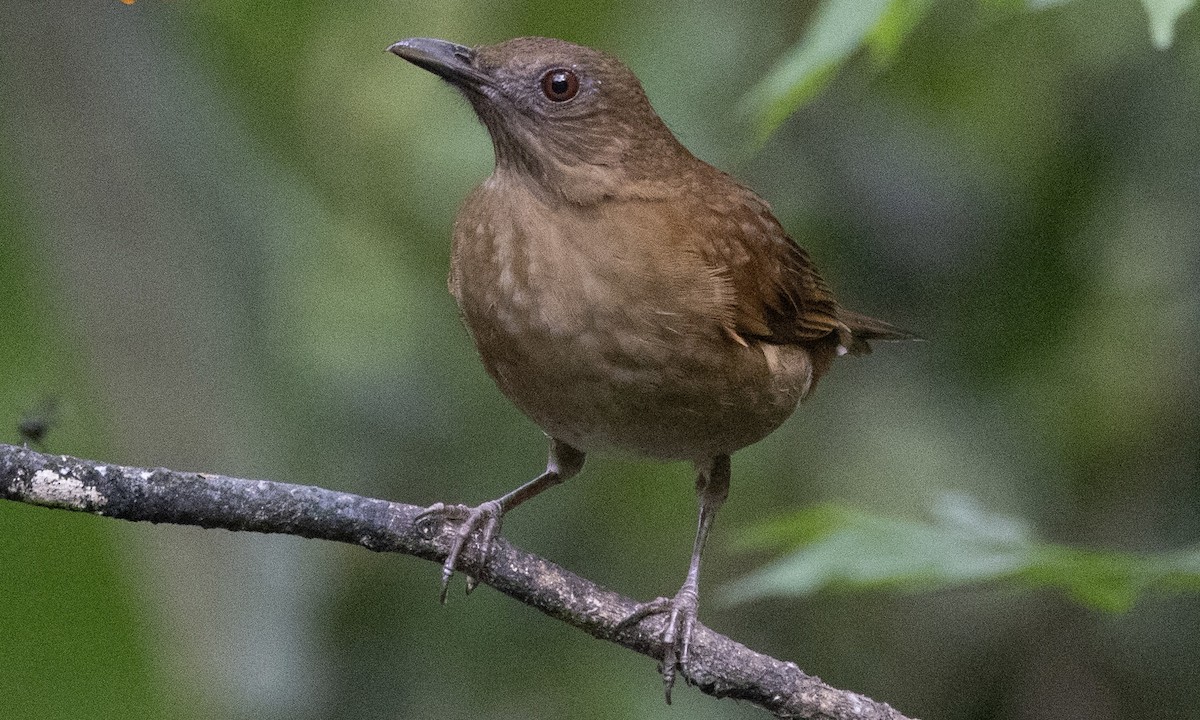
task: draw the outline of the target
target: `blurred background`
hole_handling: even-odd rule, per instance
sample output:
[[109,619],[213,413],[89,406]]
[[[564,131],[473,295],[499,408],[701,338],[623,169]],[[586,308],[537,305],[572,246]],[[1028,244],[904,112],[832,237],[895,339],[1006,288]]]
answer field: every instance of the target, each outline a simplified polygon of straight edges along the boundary
[[[744,98],[810,27],[814,5],[802,2],[345,2],[198,0],[6,0],[0,53],[0,441],[17,443],[20,420],[52,415],[48,450],[109,461],[314,484],[418,504],[491,499],[542,470],[544,437],[500,396],[479,364],[445,287],[451,222],[460,199],[491,170],[491,144],[464,101],[435,78],[382,51],[398,38],[433,35],[475,45],[535,33],[606,48],[632,65],[663,118],[694,152],[760,191],[848,305],[921,333],[928,343],[879,346],[873,356],[842,361],[781,431],[735,456],[732,491],[707,550],[700,620],[750,646],[915,716],[931,718],[1186,718],[1200,705],[1200,596],[1184,592],[1140,592],[1110,613],[1055,589],[998,581],[920,587],[833,581],[735,604],[741,577],[779,556],[737,542],[756,522],[824,503],[894,522],[924,522],[946,493],[1016,523],[1047,544],[1159,555],[1193,547],[1200,535],[1200,22],[1185,14],[1169,49],[1156,49],[1142,4],[1129,0],[1081,0],[1034,11],[1014,3],[934,3],[885,66],[860,53],[758,147]],[[570,629],[485,588],[439,607],[434,564],[298,539],[138,524],[0,503],[0,695],[8,718],[754,718],[763,711],[680,688],[667,709],[653,662]],[[696,516],[690,468],[595,455],[582,476],[514,513],[504,526],[510,540],[638,599],[673,593],[684,576]]]

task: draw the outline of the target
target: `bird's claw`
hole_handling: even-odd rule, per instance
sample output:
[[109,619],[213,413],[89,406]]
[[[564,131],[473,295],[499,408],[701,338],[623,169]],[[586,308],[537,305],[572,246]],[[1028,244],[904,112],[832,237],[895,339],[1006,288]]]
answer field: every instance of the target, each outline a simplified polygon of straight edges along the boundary
[[667,618],[663,626],[661,638],[663,653],[661,671],[663,677],[665,698],[669,705],[677,670],[685,670],[689,659],[690,643],[698,611],[698,592],[684,585],[674,598],[661,597],[638,605],[632,613],[617,624],[616,631],[627,629],[654,615],[666,614]]
[[460,521],[466,518],[469,507],[462,505],[448,505],[438,501],[416,516],[414,520],[414,525],[419,534],[425,539],[432,539],[440,532],[444,523],[449,520]]
[[[449,505],[439,502],[431,506],[417,516],[414,522],[419,533],[426,538],[432,538],[437,535],[444,523],[453,522],[458,525],[446,558],[443,564],[439,598],[444,605],[447,599],[449,582],[453,575],[461,552],[474,532],[482,527],[481,564],[485,565],[489,557],[493,540],[499,530],[501,514],[500,504],[495,501],[489,501],[475,507],[460,505]],[[476,577],[467,575],[466,593],[470,593],[479,584]]]

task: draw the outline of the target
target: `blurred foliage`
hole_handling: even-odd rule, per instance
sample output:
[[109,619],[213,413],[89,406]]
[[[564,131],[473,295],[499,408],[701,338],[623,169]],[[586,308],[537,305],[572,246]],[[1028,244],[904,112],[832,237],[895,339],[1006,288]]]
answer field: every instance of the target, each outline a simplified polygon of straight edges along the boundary
[[1175,26],[1180,16],[1195,5],[1195,0],[1141,0],[1149,16],[1151,34],[1155,46],[1162,51],[1169,48],[1173,41],[1175,30]]
[[[884,67],[891,61],[907,37],[933,5],[933,0],[821,0],[804,36],[749,94],[746,101],[754,117],[759,142],[763,142],[800,106],[814,97],[840,67],[859,49],[865,46],[878,66]],[[1153,44],[1161,51],[1171,47],[1178,18],[1195,4],[1195,0],[1141,0],[1148,15]],[[1060,5],[1071,0],[990,0],[982,4],[1013,11],[1036,11]]]
[[763,141],[802,104],[814,97],[844,62],[863,45],[867,46],[878,64],[885,64],[894,56],[904,39],[932,4],[932,0],[824,0],[819,4],[805,36],[787,55],[751,92],[747,100],[755,116],[759,140]]
[[1144,592],[1200,591],[1200,547],[1159,553],[1134,553],[1076,548],[1037,540],[1029,527],[1018,518],[988,513],[967,496],[947,494],[935,505],[933,522],[897,520],[836,504],[819,505],[754,526],[745,533],[741,545],[748,550],[771,551],[786,549],[789,554],[735,583],[726,592],[726,601],[737,603],[773,596],[802,596],[825,589],[848,591],[882,587],[926,592],[995,580],[1026,589],[1059,588],[1087,607],[1110,612],[1128,611]]
[[[922,718],[1189,718],[1200,703],[1200,599],[1194,591],[1200,521],[1200,116],[1200,29],[1192,3],[1173,0],[984,1],[589,3],[240,2],[10,0],[0,42],[0,439],[19,442],[18,423],[58,398],[46,448],[116,462],[276,478],[423,503],[493,498],[540,470],[545,439],[499,395],[477,361],[444,287],[450,229],[457,203],[491,169],[491,144],[461,97],[382,50],[400,37],[437,36],[473,44],[538,33],[603,47],[630,62],[660,113],[691,150],[757,188],[849,306],[915,330],[929,343],[880,346],[870,358],[841,361],[790,423],[734,459],[733,488],[706,552],[700,620],[750,645]],[[6,717],[362,718],[759,717],[753,709],[679,690],[667,712],[652,662],[582,636],[484,589],[438,607],[434,565],[293,539],[142,526],[0,504],[0,692]],[[641,599],[675,591],[684,573],[696,515],[687,468],[596,455],[582,475],[506,519],[507,537],[582,574]],[[728,539],[770,516],[754,554],[732,551]],[[718,604],[718,590],[758,601]]]

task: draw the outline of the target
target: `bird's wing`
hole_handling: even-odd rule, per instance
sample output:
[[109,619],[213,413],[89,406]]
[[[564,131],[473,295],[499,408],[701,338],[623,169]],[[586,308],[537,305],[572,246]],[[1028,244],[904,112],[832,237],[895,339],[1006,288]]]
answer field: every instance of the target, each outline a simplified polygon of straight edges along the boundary
[[780,344],[810,343],[832,336],[847,349],[856,349],[850,330],[840,317],[841,310],[829,287],[817,271],[808,253],[789,238],[767,204],[750,191],[738,185],[735,192],[723,193],[718,197],[696,198],[706,205],[705,212],[694,215],[709,218],[715,227],[695,228],[699,235],[698,251],[707,264],[730,283],[733,289],[732,330],[739,336]]

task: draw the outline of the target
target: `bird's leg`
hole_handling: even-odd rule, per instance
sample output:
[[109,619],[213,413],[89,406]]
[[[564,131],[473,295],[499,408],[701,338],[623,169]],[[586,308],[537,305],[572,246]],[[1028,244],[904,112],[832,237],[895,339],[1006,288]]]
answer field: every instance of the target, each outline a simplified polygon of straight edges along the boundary
[[[451,521],[459,523],[452,545],[443,566],[439,601],[446,603],[449,582],[453,574],[460,554],[472,534],[478,529],[483,529],[482,543],[483,563],[487,562],[493,539],[499,531],[502,515],[543,491],[576,475],[583,468],[585,453],[559,440],[552,438],[547,466],[541,475],[497,499],[485,502],[474,507],[436,503],[417,516],[416,524],[428,537],[436,533],[442,522]],[[477,578],[467,577],[467,593],[471,592],[477,584]]]
[[728,455],[719,455],[704,465],[698,465],[696,485],[699,508],[699,520],[688,572],[684,583],[673,598],[661,597],[641,605],[618,625],[618,629],[633,626],[650,615],[668,614],[662,635],[663,651],[662,671],[666,700],[669,705],[677,667],[681,669],[687,665],[692,632],[698,612],[698,577],[703,548],[717,510],[727,498],[730,474],[730,459]]

